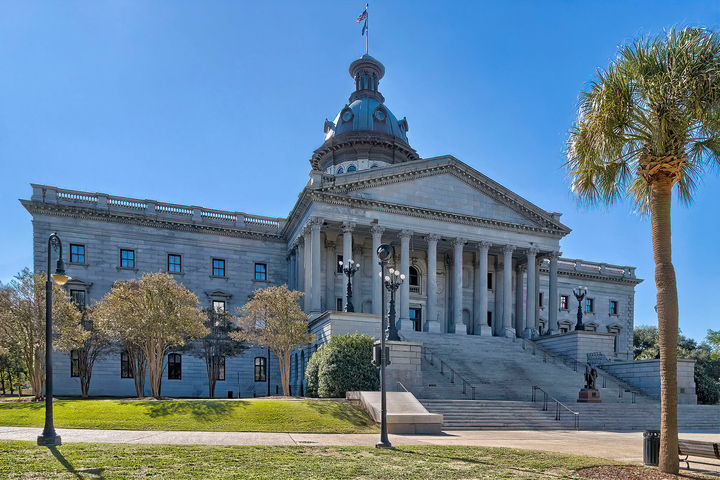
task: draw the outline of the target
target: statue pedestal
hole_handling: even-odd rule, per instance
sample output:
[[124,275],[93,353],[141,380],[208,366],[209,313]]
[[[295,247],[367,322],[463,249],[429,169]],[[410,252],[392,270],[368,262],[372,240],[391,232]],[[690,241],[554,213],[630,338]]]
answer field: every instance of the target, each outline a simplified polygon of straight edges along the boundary
[[583,388],[579,393],[577,403],[601,403],[600,393],[598,390],[594,389]]

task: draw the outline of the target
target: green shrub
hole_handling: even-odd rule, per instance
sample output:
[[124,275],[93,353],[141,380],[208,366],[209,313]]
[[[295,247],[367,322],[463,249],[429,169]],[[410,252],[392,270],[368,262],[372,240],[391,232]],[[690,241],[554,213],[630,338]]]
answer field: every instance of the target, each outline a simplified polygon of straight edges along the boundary
[[306,367],[305,374],[306,386],[305,391],[305,395],[309,397],[318,397],[319,368],[324,358],[325,346],[322,346],[311,356]]
[[372,363],[373,338],[364,334],[351,334],[334,336],[324,348],[322,357],[319,362],[317,394],[321,397],[344,397],[347,391],[374,390],[379,390],[379,381],[378,370]]

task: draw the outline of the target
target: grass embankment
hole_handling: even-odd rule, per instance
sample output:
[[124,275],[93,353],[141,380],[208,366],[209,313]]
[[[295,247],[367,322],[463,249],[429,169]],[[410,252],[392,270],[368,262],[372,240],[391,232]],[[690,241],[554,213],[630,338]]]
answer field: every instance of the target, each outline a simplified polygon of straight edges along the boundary
[[504,479],[540,479],[577,478],[576,471],[582,468],[613,463],[599,459],[571,456],[542,452],[495,448],[435,446],[410,446],[389,450],[382,450],[369,447],[226,447],[88,444],[67,444],[52,450],[38,447],[30,442],[4,442],[0,447],[0,463],[3,467],[4,478],[114,478],[213,479],[219,478],[294,479],[356,478],[373,479],[457,479],[461,478]]
[[[150,401],[128,400],[59,400],[54,403],[54,424],[59,428],[150,430],[221,431],[332,433],[369,433],[378,431],[373,421],[361,410],[352,404],[344,401],[322,400],[253,400],[168,400]],[[1,402],[0,407],[0,426],[23,426],[42,427],[44,422],[44,402]]]

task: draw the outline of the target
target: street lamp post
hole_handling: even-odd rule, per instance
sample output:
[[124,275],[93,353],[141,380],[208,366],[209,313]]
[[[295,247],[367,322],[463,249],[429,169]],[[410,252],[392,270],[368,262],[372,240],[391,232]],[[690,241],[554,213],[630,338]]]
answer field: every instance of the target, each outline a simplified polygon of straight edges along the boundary
[[[393,448],[388,438],[387,421],[386,388],[386,379],[385,368],[387,364],[386,345],[386,338],[389,334],[388,329],[388,325],[385,312],[385,288],[381,286],[381,329],[380,354],[378,357],[380,361],[381,399],[381,430],[380,441],[376,444],[376,448]],[[384,278],[386,264],[388,259],[392,258],[394,251],[393,246],[386,244],[378,246],[377,254],[381,268],[380,277]]]
[[395,321],[396,314],[395,303],[395,296],[396,292],[405,279],[405,275],[394,269],[390,268],[387,275],[384,278],[384,286],[390,293],[389,313],[388,336],[388,340],[395,341],[399,341],[401,340],[399,336]]
[[359,264],[350,258],[345,265],[342,260],[338,262],[342,269],[343,273],[347,276],[346,303],[344,311],[349,312],[354,312],[354,307],[352,301],[352,285],[351,280],[354,275],[359,269]]
[[[52,362],[52,286],[53,282],[59,285],[63,285],[71,278],[65,274],[64,264],[62,256],[62,243],[57,233],[53,233],[49,236],[48,243],[48,255],[46,289],[46,338],[45,351],[46,357],[45,362],[45,422],[43,432],[37,439],[37,444],[41,446],[56,446],[61,445],[61,437],[55,432],[53,418],[53,393]],[[53,249],[58,250],[59,254],[55,273],[51,275],[51,253]]]
[[583,316],[582,307],[583,300],[586,296],[588,292],[587,287],[578,287],[573,290],[574,295],[578,302],[577,318],[577,322],[575,328],[576,331],[585,331],[585,326],[582,321]]

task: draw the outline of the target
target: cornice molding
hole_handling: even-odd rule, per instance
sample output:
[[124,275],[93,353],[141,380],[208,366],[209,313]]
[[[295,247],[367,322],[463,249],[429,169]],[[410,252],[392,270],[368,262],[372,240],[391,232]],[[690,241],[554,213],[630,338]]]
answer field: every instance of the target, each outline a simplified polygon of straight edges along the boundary
[[[633,286],[637,285],[643,281],[643,279],[628,277],[608,275],[605,275],[597,273],[558,269],[558,276],[562,276],[570,278],[588,280],[595,280]],[[539,273],[549,274],[549,267],[541,265],[539,269]]]

